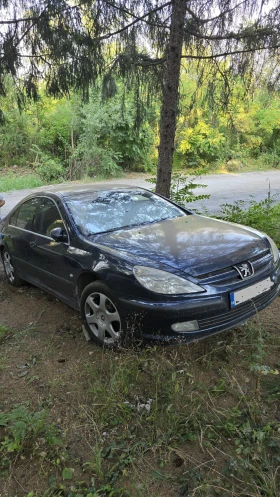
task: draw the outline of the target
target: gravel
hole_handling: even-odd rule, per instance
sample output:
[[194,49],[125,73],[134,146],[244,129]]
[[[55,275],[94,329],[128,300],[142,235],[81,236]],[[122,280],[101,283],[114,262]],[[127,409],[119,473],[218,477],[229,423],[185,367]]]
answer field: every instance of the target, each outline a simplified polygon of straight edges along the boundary
[[[240,200],[248,201],[253,198],[257,201],[263,200],[267,197],[269,189],[273,197],[276,201],[280,201],[280,171],[276,170],[269,171],[242,173],[214,174],[200,177],[197,182],[208,186],[196,190],[196,194],[211,194],[210,199],[198,201],[187,205],[202,212],[205,208],[211,214],[217,214],[220,210],[220,205],[224,203],[233,203]],[[6,203],[2,210],[1,214],[3,218],[22,198],[35,191],[40,191],[56,189],[58,185],[52,185],[49,187],[42,187],[34,189],[19,190],[4,193]],[[119,183],[123,185],[144,187],[148,189],[152,188],[152,184],[146,181],[145,177],[135,175],[135,177],[113,180],[104,181],[107,185]]]

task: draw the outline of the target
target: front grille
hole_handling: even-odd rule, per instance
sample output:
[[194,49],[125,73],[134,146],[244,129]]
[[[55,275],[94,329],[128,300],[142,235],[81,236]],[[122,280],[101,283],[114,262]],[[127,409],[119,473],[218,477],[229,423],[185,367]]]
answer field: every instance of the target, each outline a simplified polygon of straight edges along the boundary
[[198,320],[199,328],[200,330],[204,330],[209,328],[218,327],[227,324],[230,326],[233,321],[240,319],[244,316],[244,320],[245,320],[259,310],[268,304],[270,300],[276,297],[278,288],[274,287],[268,291],[231,309],[227,312],[219,315],[204,319]]
[[[219,270],[207,273],[201,275],[196,277],[199,282],[199,284],[203,285],[208,284],[206,285],[221,286],[231,284],[238,282],[242,279],[241,277],[235,268],[231,266]],[[254,274],[261,277],[262,273],[265,274],[270,268],[272,260],[272,256],[269,249],[256,256],[248,259],[251,263],[254,269]],[[247,261],[241,261],[237,264],[240,264]]]

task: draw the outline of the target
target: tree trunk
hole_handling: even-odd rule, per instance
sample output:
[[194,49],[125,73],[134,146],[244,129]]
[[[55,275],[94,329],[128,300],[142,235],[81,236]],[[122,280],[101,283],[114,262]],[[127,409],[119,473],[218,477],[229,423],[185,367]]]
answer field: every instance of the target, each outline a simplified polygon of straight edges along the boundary
[[166,74],[164,84],[160,124],[160,135],[159,156],[157,174],[156,192],[169,198],[170,192],[173,152],[174,154],[174,146],[176,126],[176,120],[179,90],[179,86],[181,59],[183,43],[184,28],[184,24],[186,12],[186,0],[173,0],[172,5],[172,10],[169,43],[167,49]]

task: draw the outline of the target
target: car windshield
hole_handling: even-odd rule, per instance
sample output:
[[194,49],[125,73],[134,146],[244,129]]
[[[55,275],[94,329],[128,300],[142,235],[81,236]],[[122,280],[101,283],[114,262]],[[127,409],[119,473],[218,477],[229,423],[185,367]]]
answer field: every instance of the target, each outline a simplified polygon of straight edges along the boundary
[[124,190],[118,191],[114,190],[85,193],[78,194],[74,196],[67,197],[66,202],[75,223],[81,233],[86,236],[147,224],[171,219],[185,215],[182,210],[148,191],[147,190]]

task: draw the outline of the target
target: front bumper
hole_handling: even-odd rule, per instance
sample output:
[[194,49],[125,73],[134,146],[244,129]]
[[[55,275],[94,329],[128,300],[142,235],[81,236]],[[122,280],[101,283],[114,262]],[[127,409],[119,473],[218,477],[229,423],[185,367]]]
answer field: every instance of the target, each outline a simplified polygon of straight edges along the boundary
[[[238,305],[233,308],[229,308],[229,293],[227,292],[221,295],[187,299],[185,301],[179,300],[156,302],[145,300],[132,300],[121,298],[120,302],[125,318],[127,329],[136,336],[140,337],[146,341],[154,341],[172,343],[190,342],[196,340],[224,331],[241,324],[266,307],[277,297],[280,288],[279,281],[279,277],[272,288],[256,297]],[[199,329],[197,331],[183,332],[174,332],[171,327],[173,323],[180,323],[193,320],[197,320]]]

